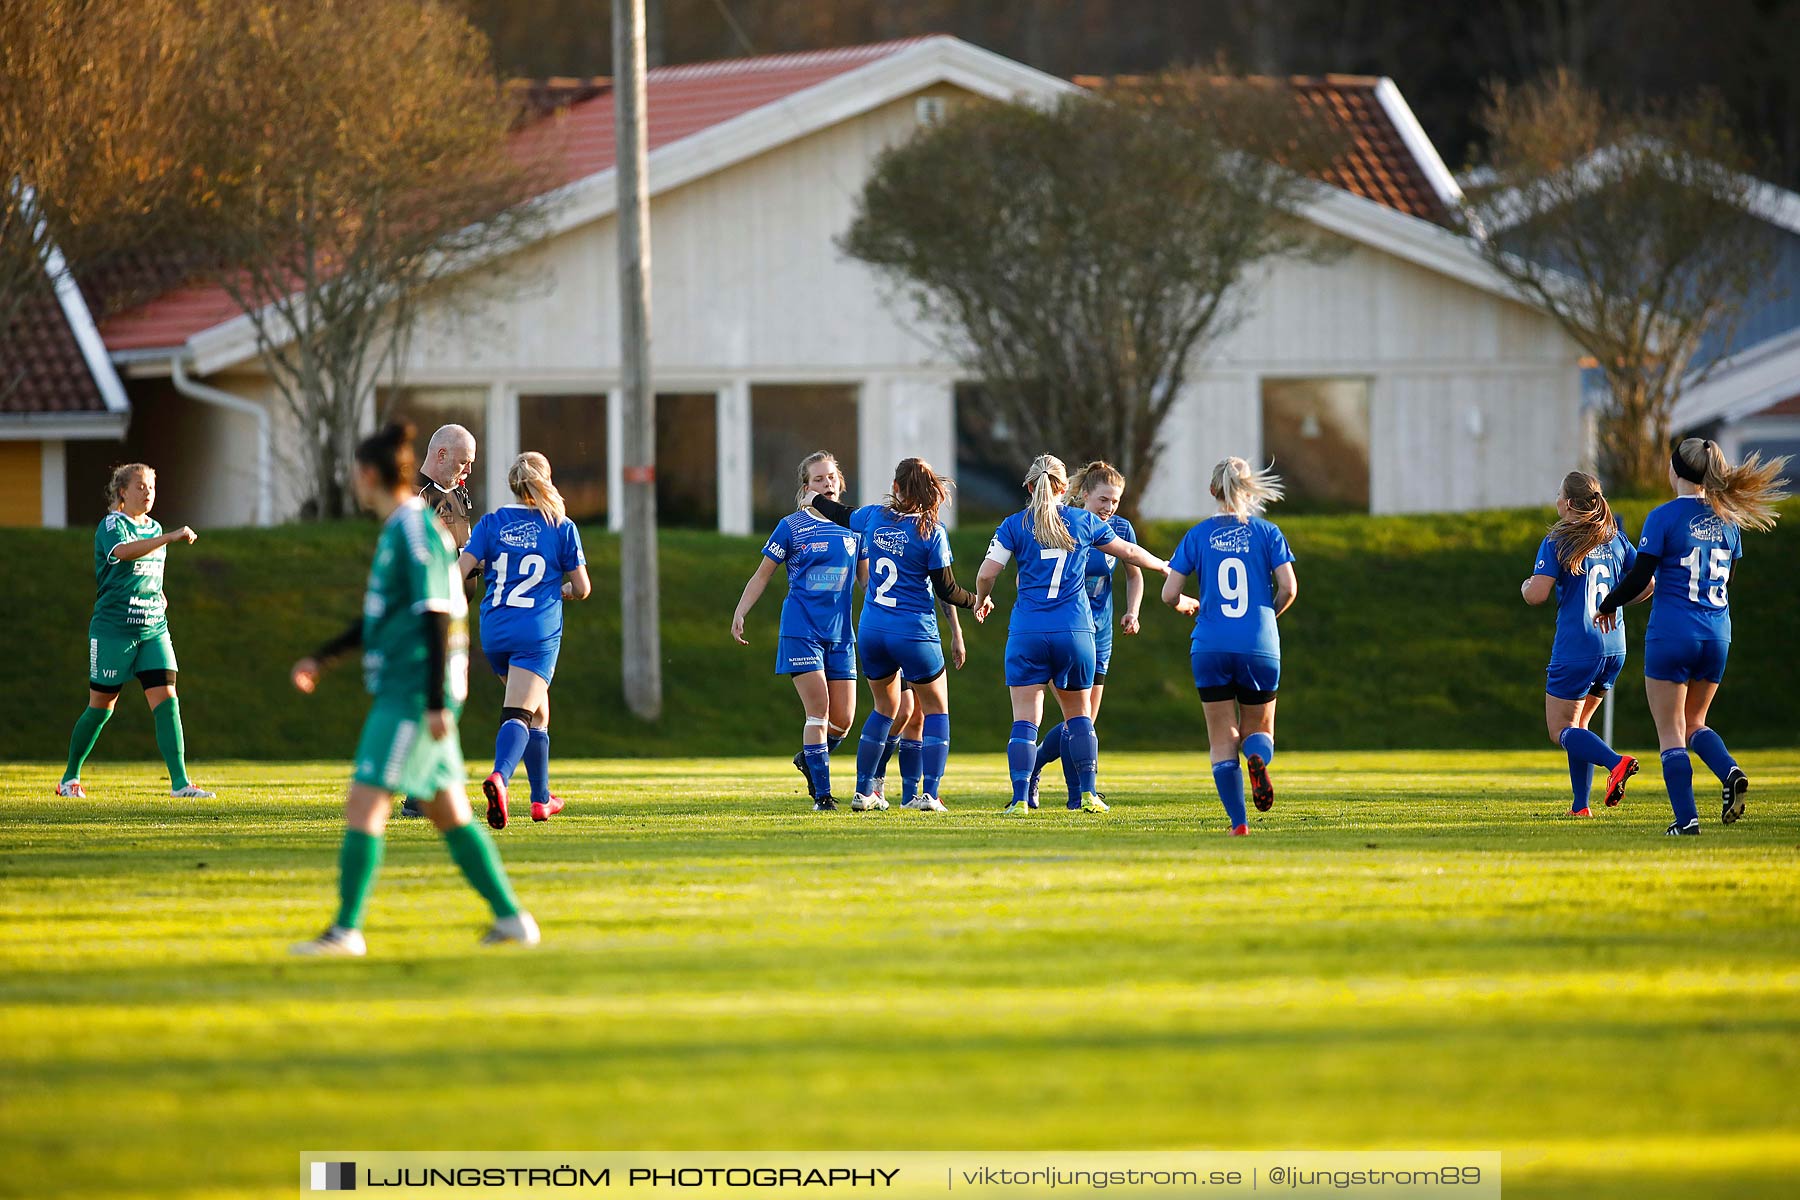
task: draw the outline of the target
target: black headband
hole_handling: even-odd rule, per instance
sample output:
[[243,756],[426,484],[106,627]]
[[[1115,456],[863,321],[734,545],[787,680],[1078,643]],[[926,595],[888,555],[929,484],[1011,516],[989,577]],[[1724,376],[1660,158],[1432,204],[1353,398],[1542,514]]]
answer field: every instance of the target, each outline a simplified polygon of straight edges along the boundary
[[[1680,452],[1682,439],[1677,439],[1672,442],[1670,459],[1672,469],[1679,478],[1698,485],[1704,483],[1705,475],[1705,468],[1696,469],[1687,464]],[[1703,448],[1709,452],[1713,444],[1709,441],[1703,441]]]

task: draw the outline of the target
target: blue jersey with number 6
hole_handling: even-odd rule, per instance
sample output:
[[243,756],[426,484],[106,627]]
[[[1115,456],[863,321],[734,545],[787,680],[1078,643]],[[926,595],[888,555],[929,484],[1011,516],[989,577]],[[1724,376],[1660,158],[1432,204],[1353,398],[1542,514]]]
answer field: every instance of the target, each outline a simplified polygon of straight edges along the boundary
[[1018,559],[1018,595],[1010,612],[1009,631],[1013,633],[1092,632],[1093,624],[1088,595],[1084,586],[1086,557],[1090,548],[1110,544],[1116,536],[1110,524],[1081,508],[1058,506],[1056,512],[1076,544],[1069,550],[1042,547],[1035,536],[1033,515],[1030,508],[1010,516],[998,526],[985,557],[1003,564]]
[[1255,516],[1246,521],[1222,514],[1196,524],[1183,537],[1170,562],[1172,571],[1195,578],[1200,601],[1191,640],[1193,649],[1280,656],[1280,641],[1274,609],[1273,570],[1296,560],[1281,531],[1271,522]]
[[1593,624],[1599,603],[1634,566],[1638,554],[1621,524],[1613,539],[1590,552],[1583,561],[1583,574],[1575,575],[1562,565],[1555,542],[1547,536],[1539,546],[1533,574],[1554,578],[1557,603],[1557,625],[1550,661],[1567,662],[1627,653],[1623,621],[1604,634]]
[[900,514],[883,504],[861,506],[850,518],[850,528],[860,536],[860,556],[870,564],[861,612],[859,630],[870,634],[876,632],[917,640],[936,640],[939,635],[930,572],[951,565],[953,558],[948,538],[942,524],[935,525],[930,535],[921,535],[917,515]]
[[1656,559],[1655,588],[1646,638],[1693,641],[1730,641],[1731,629],[1727,590],[1735,562],[1743,554],[1740,528],[1719,518],[1703,500],[1690,496],[1674,499],[1652,510],[1644,522],[1637,553]]
[[479,612],[481,642],[484,648],[529,648],[560,638],[563,626],[562,576],[586,563],[578,530],[567,517],[555,525],[536,507],[516,504],[502,507],[481,517],[463,550],[483,564],[486,591]]

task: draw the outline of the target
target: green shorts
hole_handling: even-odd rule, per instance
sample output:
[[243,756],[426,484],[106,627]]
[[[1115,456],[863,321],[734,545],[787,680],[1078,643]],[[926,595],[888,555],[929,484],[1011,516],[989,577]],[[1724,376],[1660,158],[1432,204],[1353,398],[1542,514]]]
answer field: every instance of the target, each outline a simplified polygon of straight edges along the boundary
[[163,669],[174,671],[178,669],[175,653],[167,630],[151,635],[123,634],[90,626],[89,655],[89,678],[91,683],[111,688],[121,687],[132,680],[139,672]]
[[450,733],[440,741],[431,740],[423,709],[408,703],[377,700],[365,720],[356,752],[352,781],[389,792],[428,801],[440,792],[463,786],[465,771],[459,736],[453,721]]

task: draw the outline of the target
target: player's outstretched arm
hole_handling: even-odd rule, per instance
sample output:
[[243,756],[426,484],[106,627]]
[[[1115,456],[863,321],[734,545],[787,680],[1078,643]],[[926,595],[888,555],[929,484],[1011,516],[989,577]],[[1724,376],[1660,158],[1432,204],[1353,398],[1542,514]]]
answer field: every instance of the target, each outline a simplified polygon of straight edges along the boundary
[[747,582],[734,613],[731,625],[731,635],[740,644],[749,645],[743,635],[745,619],[764,591],[776,567],[774,560],[765,557]]
[[190,527],[184,526],[180,529],[151,538],[119,543],[111,552],[111,557],[117,562],[130,562],[149,554],[160,548],[177,543],[191,543],[197,540],[197,535]]
[[1126,563],[1167,576],[1169,572],[1168,564],[1144,548],[1121,537],[1115,537],[1111,541],[1094,547]]
[[852,507],[842,504],[821,494],[815,493],[810,497],[810,506],[822,516],[845,528],[849,528],[851,516],[857,511]]
[[295,688],[305,694],[312,694],[323,670],[349,651],[361,647],[363,640],[363,621],[359,616],[335,637],[323,644],[311,654],[297,661],[291,669],[290,678]]

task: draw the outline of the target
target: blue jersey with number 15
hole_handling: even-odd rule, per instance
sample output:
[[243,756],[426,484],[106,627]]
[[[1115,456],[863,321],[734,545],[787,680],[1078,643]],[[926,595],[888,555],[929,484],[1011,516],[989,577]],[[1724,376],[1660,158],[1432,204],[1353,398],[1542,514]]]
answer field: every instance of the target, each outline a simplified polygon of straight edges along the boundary
[[1674,499],[1651,511],[1643,527],[1637,551],[1656,560],[1655,587],[1646,638],[1692,641],[1729,641],[1732,633],[1728,604],[1728,584],[1736,560],[1742,556],[1742,533],[1736,525],[1720,519],[1703,500],[1690,496]]
[[1190,642],[1195,649],[1280,656],[1280,641],[1274,609],[1273,570],[1296,559],[1277,526],[1261,518],[1240,519],[1222,514],[1196,524],[1185,534],[1170,561],[1172,571],[1195,578],[1201,601]]
[[562,582],[564,574],[586,563],[578,530],[567,517],[555,525],[535,506],[506,505],[480,518],[463,550],[483,564],[486,592],[479,611],[481,644],[486,648],[535,647],[560,637],[563,626]]

